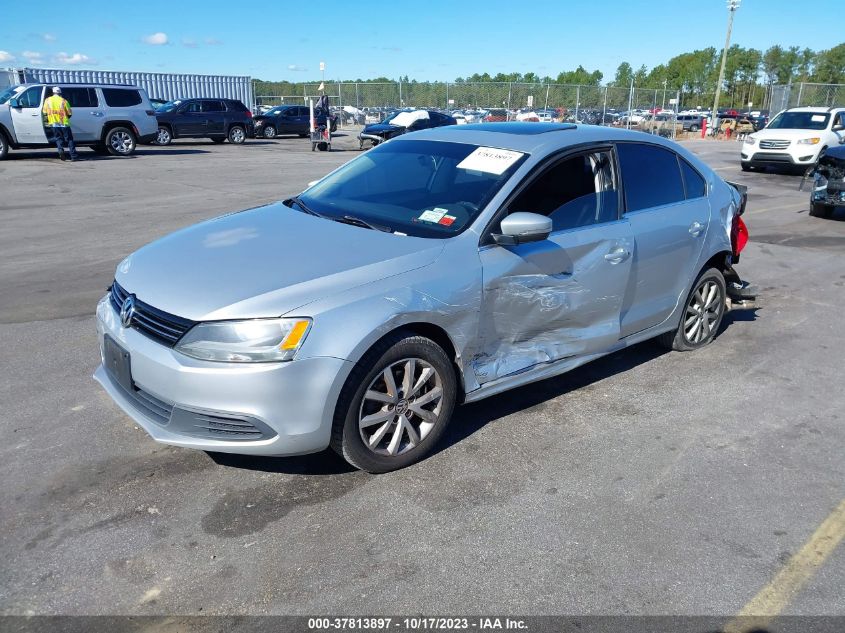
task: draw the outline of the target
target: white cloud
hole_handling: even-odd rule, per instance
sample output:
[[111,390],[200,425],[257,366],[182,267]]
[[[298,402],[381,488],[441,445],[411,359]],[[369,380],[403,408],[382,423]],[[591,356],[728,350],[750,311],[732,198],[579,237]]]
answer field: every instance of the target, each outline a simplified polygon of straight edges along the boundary
[[41,37],[44,41],[48,42],[52,42],[56,41],[57,37],[54,35],[50,33],[43,33]]
[[211,46],[218,46],[223,44],[224,43],[220,40],[215,38],[206,38],[205,40],[205,44]]
[[17,58],[11,54],[9,52],[0,50],[0,63],[13,61]]
[[27,63],[34,65],[40,65],[44,64],[44,57],[43,53],[31,51],[24,51],[21,53],[22,57],[26,59]]
[[182,45],[189,48],[197,48],[198,45],[196,41],[192,39],[184,38],[182,40]]
[[293,71],[300,72],[304,72],[308,70],[308,68],[294,64],[290,64],[289,66],[288,64],[288,70]]
[[92,64],[96,64],[96,62],[86,55],[79,53],[75,53],[71,55],[64,52],[61,52],[53,56],[54,63],[66,65]]
[[165,33],[161,32],[157,32],[146,36],[142,38],[142,41],[147,44],[156,46],[168,44],[168,37]]

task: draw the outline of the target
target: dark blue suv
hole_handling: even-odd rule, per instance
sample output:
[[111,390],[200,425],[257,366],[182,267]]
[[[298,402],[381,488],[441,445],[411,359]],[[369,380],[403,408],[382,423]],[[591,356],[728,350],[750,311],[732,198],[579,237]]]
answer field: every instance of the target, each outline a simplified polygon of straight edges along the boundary
[[227,139],[234,144],[241,144],[249,137],[254,137],[254,125],[251,112],[241,101],[229,99],[203,98],[170,101],[155,112],[158,123],[157,145],[168,145],[174,138],[208,138],[217,143],[221,143]]

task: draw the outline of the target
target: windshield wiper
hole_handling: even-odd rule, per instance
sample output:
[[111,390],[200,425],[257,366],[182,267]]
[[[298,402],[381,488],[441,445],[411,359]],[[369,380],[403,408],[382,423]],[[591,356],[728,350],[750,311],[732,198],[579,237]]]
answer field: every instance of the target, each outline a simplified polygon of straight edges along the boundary
[[330,218],[338,222],[362,227],[383,232],[393,233],[393,230],[389,227],[371,223],[355,216],[348,215],[344,215],[336,218]]
[[295,196],[284,201],[283,204],[290,207],[290,203],[294,203],[301,208],[304,213],[311,215],[321,218],[326,218],[323,215],[311,209],[303,202],[299,196]]

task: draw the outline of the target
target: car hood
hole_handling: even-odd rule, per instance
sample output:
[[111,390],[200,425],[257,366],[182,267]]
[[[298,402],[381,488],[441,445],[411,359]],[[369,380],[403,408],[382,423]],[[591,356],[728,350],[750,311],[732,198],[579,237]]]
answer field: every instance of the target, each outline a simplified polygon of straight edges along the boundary
[[369,124],[363,128],[362,133],[378,135],[383,135],[387,133],[391,133],[403,131],[405,128],[401,126],[398,126],[386,123]]
[[140,300],[162,310],[194,321],[275,317],[327,296],[432,264],[443,249],[444,241],[398,235],[340,223],[302,213],[279,202],[208,221],[179,231],[143,247],[119,264],[115,277],[118,283]]

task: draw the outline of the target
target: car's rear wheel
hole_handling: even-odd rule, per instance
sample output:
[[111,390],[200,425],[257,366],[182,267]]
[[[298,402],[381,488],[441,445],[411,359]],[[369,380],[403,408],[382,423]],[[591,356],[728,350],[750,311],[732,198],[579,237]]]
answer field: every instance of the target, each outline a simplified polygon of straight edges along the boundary
[[724,277],[718,269],[711,268],[704,271],[697,279],[686,301],[678,328],[661,336],[660,341],[664,346],[679,351],[689,351],[704,347],[712,341],[721,323],[726,308],[726,287]]
[[812,202],[810,206],[809,215],[814,217],[823,218],[827,219],[831,217],[834,210],[834,206],[821,203]]
[[115,127],[108,132],[104,141],[109,153],[115,156],[128,156],[135,152],[136,144],[136,140],[132,131],[125,127]]
[[156,138],[156,144],[162,146],[169,145],[172,141],[172,135],[170,129],[166,126],[159,126]]
[[448,424],[456,401],[456,381],[454,369],[444,350],[431,339],[406,333],[385,339],[368,352],[352,371],[340,395],[334,419],[331,446],[353,466],[372,473],[382,473],[405,467],[425,457],[437,443]]
[[235,125],[229,130],[228,137],[229,142],[235,144],[243,144],[246,139],[246,133],[243,127],[238,125]]
[[689,127],[689,131],[692,132],[697,132],[699,129],[700,128],[696,125],[694,124]]
[[277,134],[276,127],[269,125],[264,128],[264,135],[263,133],[264,138],[271,139],[275,138]]

